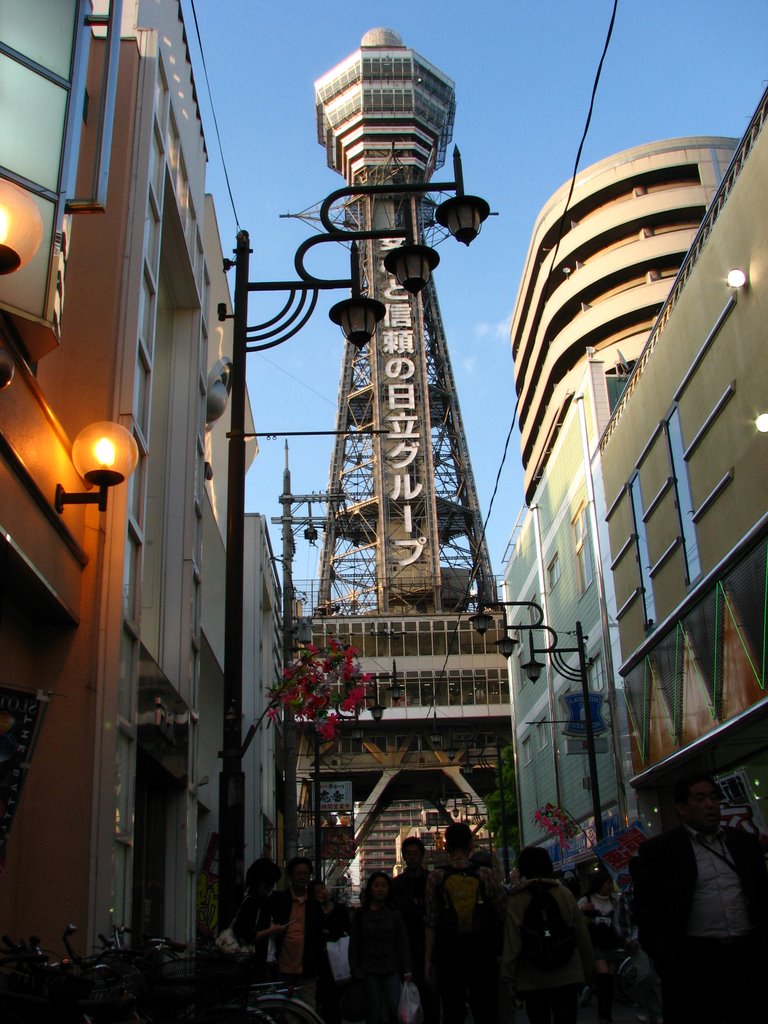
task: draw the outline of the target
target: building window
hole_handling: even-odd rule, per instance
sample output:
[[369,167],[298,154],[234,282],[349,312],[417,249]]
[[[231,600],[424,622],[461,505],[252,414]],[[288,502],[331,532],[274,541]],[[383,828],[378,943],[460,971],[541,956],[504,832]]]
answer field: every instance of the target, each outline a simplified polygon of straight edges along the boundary
[[524,765],[528,765],[532,762],[531,739],[529,735],[522,740],[522,759]]
[[537,724],[537,732],[538,750],[540,751],[545,749],[548,744],[548,733],[546,721],[543,717]]
[[559,580],[561,575],[561,568],[559,556],[556,552],[548,567],[547,572],[548,586],[550,591],[555,587]]
[[604,688],[604,682],[603,665],[602,660],[599,655],[595,655],[587,667],[588,683],[588,687],[591,692],[601,692]]
[[644,613],[644,620],[646,628],[652,625],[655,619],[655,604],[652,580],[650,574],[650,560],[640,480],[639,474],[635,473],[628,483],[630,493],[634,525],[634,531],[636,550],[636,555],[639,571]]
[[666,421],[666,433],[671,473],[675,484],[677,513],[682,540],[687,584],[697,579],[701,573],[701,569],[695,525],[693,521],[693,501],[685,457],[685,450],[679,414],[679,409],[676,405]]
[[574,547],[577,562],[580,594],[584,592],[592,582],[593,576],[593,564],[589,528],[588,508],[585,503],[580,508],[572,523]]

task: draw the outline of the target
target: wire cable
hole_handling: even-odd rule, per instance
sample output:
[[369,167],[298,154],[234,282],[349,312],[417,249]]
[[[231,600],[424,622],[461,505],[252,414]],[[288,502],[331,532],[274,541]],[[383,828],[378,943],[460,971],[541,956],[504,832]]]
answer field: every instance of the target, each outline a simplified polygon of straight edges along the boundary
[[549,273],[543,290],[542,307],[546,304],[549,297],[550,285],[555,267],[560,244],[563,236],[564,227],[575,187],[575,181],[592,118],[597,91],[604,63],[612,36],[617,12],[618,0],[614,0],[611,17],[602,52],[594,79],[588,111],[581,139],[578,148],[564,209],[558,225],[557,236]]
[[[557,239],[550,268],[543,292],[543,304],[548,300],[551,281],[570,203],[574,192],[576,176],[591,122],[598,88],[605,60],[612,37],[618,6],[618,0],[614,0],[607,33],[593,83],[588,111],[574,163],[569,190],[564,209],[558,225]],[[518,395],[513,412],[512,420],[505,441],[501,460],[496,476],[487,512],[482,524],[480,543],[484,542],[488,523],[490,519],[517,418],[520,399]],[[437,718],[436,694],[437,684],[442,680],[446,673],[449,656],[446,652],[445,660],[438,673],[432,699],[427,711],[427,718],[432,710]],[[465,600],[469,597],[472,586],[476,579],[479,566],[476,565],[470,576],[465,593]],[[452,648],[463,613],[459,613],[447,647],[448,652]]]
[[226,162],[224,155],[220,132],[213,99],[201,37],[195,4],[195,0],[190,0],[196,34],[211,110],[224,176],[237,229],[240,230],[240,224],[234,200]]

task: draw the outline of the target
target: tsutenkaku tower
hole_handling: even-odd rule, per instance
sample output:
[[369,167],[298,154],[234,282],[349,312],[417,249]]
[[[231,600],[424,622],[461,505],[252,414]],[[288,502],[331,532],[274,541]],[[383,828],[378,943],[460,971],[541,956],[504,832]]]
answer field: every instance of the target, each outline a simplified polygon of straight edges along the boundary
[[[385,304],[386,314],[369,346],[361,352],[348,345],[341,372],[336,442],[331,464],[329,491],[340,497],[332,503],[321,558],[318,611],[336,615],[403,615],[459,612],[469,606],[471,588],[492,594],[493,580],[436,291],[432,280],[417,297],[400,288],[383,264],[384,255],[402,239],[367,241],[361,249],[361,277],[370,295]],[[315,83],[318,131],[330,167],[344,176],[348,185],[427,182],[443,163],[454,126],[455,84],[390,30],[381,28],[366,33],[358,50]],[[423,241],[441,231],[434,220],[434,199],[394,194],[349,200],[336,214],[346,228],[362,230],[400,228],[412,216]]]

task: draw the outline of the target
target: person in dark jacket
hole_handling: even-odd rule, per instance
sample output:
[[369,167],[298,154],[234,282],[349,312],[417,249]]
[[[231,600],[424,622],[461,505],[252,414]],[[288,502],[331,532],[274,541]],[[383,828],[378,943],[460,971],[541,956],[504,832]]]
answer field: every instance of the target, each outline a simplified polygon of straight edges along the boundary
[[272,906],[270,897],[283,872],[271,859],[261,858],[252,863],[245,875],[246,891],[245,897],[232,923],[232,930],[239,943],[245,945],[253,945],[254,981],[265,982],[269,980],[267,961],[269,939],[275,937],[285,929],[285,925],[275,924],[272,920]]
[[[574,895],[555,879],[551,858],[544,847],[526,847],[519,853],[518,862],[521,880],[508,898],[504,945],[501,963],[502,982],[517,996],[525,1002],[527,1016],[531,1024],[576,1024],[579,992],[593,965],[593,956],[585,919],[579,910]],[[543,886],[556,902],[565,926],[572,928],[574,947],[568,959],[559,966],[544,968],[526,959],[523,937],[525,914],[535,891]]]
[[411,980],[411,962],[408,938],[402,915],[390,903],[391,880],[386,873],[377,871],[370,875],[361,898],[361,907],[353,917],[349,954],[352,979],[363,979],[365,994],[366,1024],[396,1024],[401,980]]
[[640,944],[652,959],[661,980],[664,1022],[670,1024],[693,1021],[702,1024],[766,1020],[764,978],[768,939],[768,879],[765,861],[756,838],[744,831],[721,826],[720,799],[714,779],[704,773],[679,780],[672,794],[681,825],[644,842],[639,848],[634,881],[634,910]]
[[350,934],[351,922],[348,908],[334,900],[328,887],[320,880],[311,881],[308,887],[308,894],[310,901],[315,901],[322,911],[321,936],[322,950],[318,964],[316,995],[316,1003],[318,1011],[326,1024],[341,1024],[340,1002],[341,988],[334,978],[331,970],[326,951],[327,943],[338,941],[342,936]]
[[424,860],[426,851],[423,841],[417,836],[409,836],[402,841],[401,852],[405,867],[404,871],[392,880],[391,896],[393,904],[402,914],[408,935],[413,973],[413,979],[418,988],[424,1015],[424,1024],[437,1024],[439,1017],[439,1009],[432,984],[428,984],[424,976],[425,942],[425,897],[428,874],[424,867]]
[[280,979],[288,984],[290,989],[301,987],[300,997],[314,1008],[315,998],[314,980],[317,975],[322,943],[321,911],[317,902],[308,900],[307,893],[312,871],[312,863],[308,858],[299,856],[291,859],[286,866],[288,885],[286,889],[275,893],[272,898],[272,915],[275,923],[287,926],[276,936],[277,971]]

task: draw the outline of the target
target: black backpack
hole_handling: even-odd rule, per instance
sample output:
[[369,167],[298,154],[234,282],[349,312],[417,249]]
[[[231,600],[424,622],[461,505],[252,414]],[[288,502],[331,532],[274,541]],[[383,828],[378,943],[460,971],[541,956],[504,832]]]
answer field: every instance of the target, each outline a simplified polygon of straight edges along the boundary
[[549,970],[563,966],[570,960],[576,947],[576,940],[573,927],[567,924],[563,918],[561,910],[557,901],[547,885],[543,883],[535,883],[527,888],[531,898],[524,912],[521,928],[522,954],[523,959],[532,966],[540,970]]

